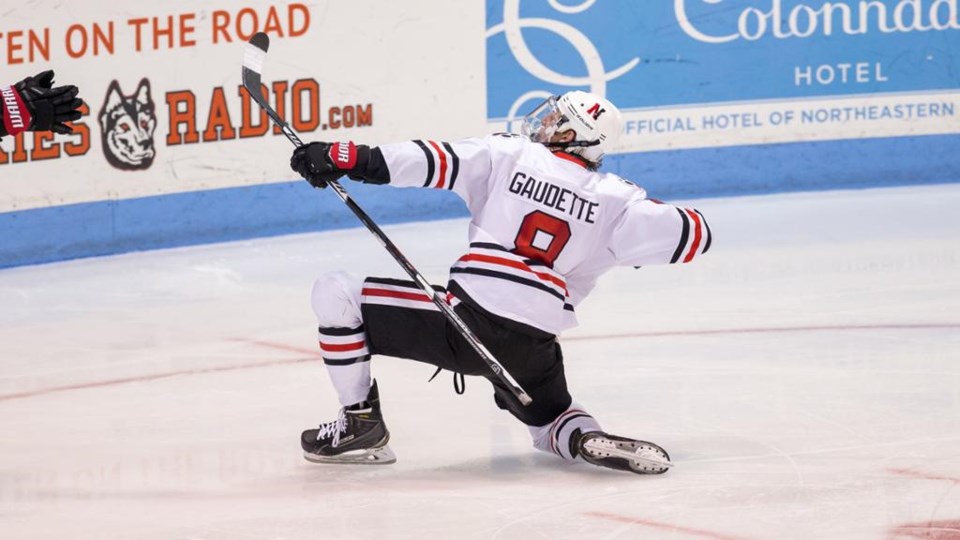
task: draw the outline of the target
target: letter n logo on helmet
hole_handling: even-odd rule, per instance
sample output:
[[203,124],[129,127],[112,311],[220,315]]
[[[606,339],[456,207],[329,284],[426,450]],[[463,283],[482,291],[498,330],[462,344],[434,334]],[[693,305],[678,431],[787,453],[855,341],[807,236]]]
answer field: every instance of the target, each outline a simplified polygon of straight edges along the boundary
[[591,115],[594,120],[598,120],[601,114],[607,111],[601,108],[599,103],[595,103],[594,105],[587,110],[587,113]]

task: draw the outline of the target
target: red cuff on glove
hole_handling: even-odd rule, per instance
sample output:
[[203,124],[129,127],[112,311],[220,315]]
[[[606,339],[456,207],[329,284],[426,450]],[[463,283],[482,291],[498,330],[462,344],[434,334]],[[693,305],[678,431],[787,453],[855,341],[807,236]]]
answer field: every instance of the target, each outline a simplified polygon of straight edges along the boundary
[[3,120],[6,130],[9,135],[16,135],[28,129],[32,118],[19,93],[11,86],[0,87],[0,99],[2,99]]
[[329,157],[332,163],[340,170],[349,171],[353,169],[357,163],[357,148],[353,142],[338,142],[332,144],[329,151]]

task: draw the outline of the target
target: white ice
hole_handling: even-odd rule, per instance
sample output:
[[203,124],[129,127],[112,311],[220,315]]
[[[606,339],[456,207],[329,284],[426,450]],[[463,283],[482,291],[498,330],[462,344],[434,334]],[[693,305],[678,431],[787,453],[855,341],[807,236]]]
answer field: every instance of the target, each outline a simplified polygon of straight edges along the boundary
[[[709,219],[716,239],[709,255],[691,265],[623,269],[607,275],[579,311],[582,325],[562,337],[571,391],[610,432],[655,441],[671,452],[677,466],[663,476],[647,477],[563,462],[531,448],[525,428],[493,405],[487,382],[468,378],[466,395],[454,395],[448,373],[429,384],[430,366],[391,358],[373,359],[398,463],[380,467],[315,465],[300,458],[299,431],[335,417],[338,405],[318,356],[308,295],[314,275],[329,269],[402,277],[402,272],[364,229],[133,254],[0,271],[0,539],[250,539],[353,538],[504,539],[558,538],[801,539],[960,538],[960,185],[706,199],[693,202]],[[447,265],[465,248],[465,220],[386,227],[387,231],[429,278],[444,283]]]

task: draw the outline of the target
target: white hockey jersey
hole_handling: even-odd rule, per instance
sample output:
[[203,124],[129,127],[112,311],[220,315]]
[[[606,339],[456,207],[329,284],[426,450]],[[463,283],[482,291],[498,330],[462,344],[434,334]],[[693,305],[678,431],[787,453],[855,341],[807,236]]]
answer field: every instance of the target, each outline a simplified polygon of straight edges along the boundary
[[455,142],[413,141],[380,146],[393,186],[450,189],[465,201],[471,214],[469,233],[470,250],[451,267],[451,278],[476,302],[491,313],[555,334],[577,325],[575,308],[591,291],[600,275],[616,265],[635,266],[669,263],[687,263],[710,248],[712,235],[700,211],[667,205],[646,198],[645,190],[613,174],[589,171],[576,159],[519,136],[495,135]]

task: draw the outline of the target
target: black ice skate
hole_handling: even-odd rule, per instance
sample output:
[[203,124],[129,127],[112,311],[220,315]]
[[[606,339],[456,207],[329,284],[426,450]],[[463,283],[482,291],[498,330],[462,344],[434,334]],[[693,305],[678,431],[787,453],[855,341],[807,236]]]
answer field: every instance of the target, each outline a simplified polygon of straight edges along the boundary
[[669,456],[666,451],[654,443],[629,439],[611,435],[598,431],[585,433],[581,436],[575,432],[572,438],[572,444],[576,445],[577,454],[581,455],[585,461],[598,466],[631,472],[639,474],[662,474],[672,467]]
[[389,434],[381,414],[377,384],[374,380],[366,400],[354,405],[342,408],[338,418],[332,422],[321,424],[318,429],[307,430],[302,433],[301,442],[305,459],[312,462],[323,463],[370,464],[388,464],[396,461],[396,456],[388,446]]

